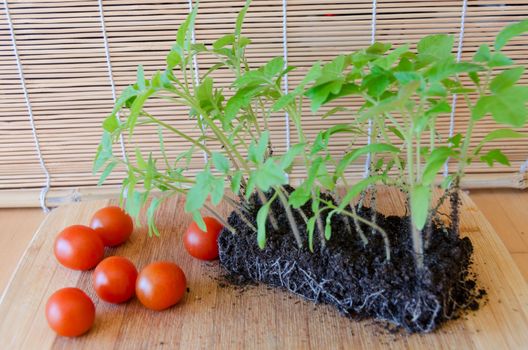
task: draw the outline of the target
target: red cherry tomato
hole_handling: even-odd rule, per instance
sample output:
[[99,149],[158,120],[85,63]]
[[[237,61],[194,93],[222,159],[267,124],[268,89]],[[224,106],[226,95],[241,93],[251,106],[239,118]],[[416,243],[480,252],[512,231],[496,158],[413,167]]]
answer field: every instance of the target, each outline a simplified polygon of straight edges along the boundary
[[54,248],[54,254],[59,262],[66,267],[77,270],[88,270],[96,266],[102,260],[104,253],[104,246],[102,241],[95,231],[89,227],[80,225],[74,225],[66,228],[56,237]]
[[133,297],[135,292],[135,285],[138,273],[133,263],[128,259],[121,257],[109,257],[99,263],[93,273],[93,280],[94,288],[98,296],[103,300],[112,303],[121,303],[126,301]]
[[159,311],[170,307],[180,301],[184,295],[186,290],[186,278],[184,273],[178,265],[170,262],[155,262],[145,267],[139,274],[136,283],[136,294],[141,303],[148,308]]
[[91,299],[81,290],[77,288],[64,288],[55,292],[48,300],[46,306],[46,316],[49,326],[57,333],[62,336],[75,337],[87,332],[93,325],[95,318],[95,307]]
[[219,235],[223,228],[222,224],[214,218],[210,217],[203,217],[207,230],[206,232],[202,231],[194,221],[190,225],[184,235],[183,240],[185,248],[190,255],[201,260],[213,260],[217,258],[219,254],[217,241]]
[[116,246],[125,242],[129,237],[133,231],[133,219],[120,208],[115,206],[110,206],[99,210],[92,217],[90,225],[99,235],[106,246]]

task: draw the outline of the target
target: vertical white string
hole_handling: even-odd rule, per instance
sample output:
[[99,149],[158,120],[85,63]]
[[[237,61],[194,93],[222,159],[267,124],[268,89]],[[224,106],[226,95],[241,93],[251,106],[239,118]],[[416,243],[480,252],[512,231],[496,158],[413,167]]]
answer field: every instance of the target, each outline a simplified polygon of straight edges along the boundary
[[528,159],[521,165],[520,169],[520,173],[523,175],[527,173],[528,167]]
[[[465,22],[467,10],[467,0],[464,0],[462,6],[460,29],[458,41],[456,61],[457,60],[458,63],[461,59],[463,44],[465,28]],[[454,131],[455,122],[454,120],[457,101],[457,94],[453,94],[452,101],[450,117],[449,132],[448,136],[449,138],[453,137]],[[449,173],[449,158],[444,165],[444,169],[443,176],[447,177]]]
[[[112,96],[114,104],[116,103],[117,97],[116,89],[114,80],[110,54],[109,49],[109,45],[106,30],[102,0],[98,0],[99,12],[101,28],[102,33],[105,52],[109,80],[111,88]],[[120,134],[120,144],[123,162],[127,160],[126,151],[123,134]],[[119,124],[121,123],[118,111],[116,114],[116,118]]]
[[22,63],[17,49],[16,38],[7,0],[4,0],[4,6],[14,54],[18,71],[20,81],[23,92],[33,137],[36,152],[39,160],[40,166],[45,176],[45,184],[40,193],[40,207],[46,212],[50,211],[46,204],[46,195],[50,189],[51,181],[51,177],[44,160],[41,152],[39,138],[36,129],[33,112],[29,98],[28,91],[26,86]]
[[[200,83],[199,74],[199,68],[197,59],[197,55],[193,55],[193,62],[195,86],[198,87]],[[195,33],[195,26],[193,25],[191,33],[191,40],[192,44],[195,44],[196,40]],[[189,12],[192,12],[193,8],[193,4],[192,0],[188,0]],[[204,162],[207,163],[208,161],[208,156],[206,151],[204,149],[203,154]],[[202,131],[203,133],[205,129],[202,122]],[[203,121],[203,118],[200,114],[200,121]],[[205,145],[205,140],[204,139],[201,143]]]
[[[376,39],[376,28],[377,6],[377,1],[373,0],[372,4],[372,8],[371,31],[371,44],[374,44]],[[371,156],[371,152],[367,153],[367,154],[364,166],[364,173],[363,177],[365,178],[369,176],[370,170]],[[369,119],[368,124],[368,132],[367,145],[370,145],[372,142],[372,121],[373,120]]]
[[[282,0],[282,31],[283,49],[284,69],[287,69],[288,65],[288,47],[287,26],[287,0]],[[289,116],[288,112],[285,112],[285,132],[286,152],[290,149],[291,142],[290,137],[290,129]],[[286,95],[289,90],[289,85],[288,74],[286,73],[283,77],[283,90]],[[289,174],[286,174],[287,179],[289,179]]]
[[[287,0],[282,0],[282,23],[283,49],[284,69],[288,68],[288,52],[287,21]],[[286,149],[287,152],[290,148],[290,131],[289,116],[287,112],[285,112],[285,119]],[[285,94],[287,94],[289,90],[289,85],[288,74],[285,74],[283,78],[283,89]]]

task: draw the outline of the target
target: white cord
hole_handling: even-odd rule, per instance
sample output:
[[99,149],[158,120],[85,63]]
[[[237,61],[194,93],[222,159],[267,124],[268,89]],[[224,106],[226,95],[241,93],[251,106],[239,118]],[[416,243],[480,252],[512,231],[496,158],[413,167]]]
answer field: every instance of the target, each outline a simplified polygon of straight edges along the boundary
[[[283,47],[284,69],[288,68],[288,48],[287,25],[287,0],[282,0],[282,25]],[[290,149],[291,140],[290,139],[290,131],[289,116],[287,112],[285,112],[285,122],[286,144],[286,152]],[[285,94],[287,94],[289,90],[288,74],[285,74],[283,78],[283,89]]]
[[[372,4],[372,8],[371,31],[371,44],[375,44],[376,34],[376,25],[377,5],[377,1],[373,0]],[[371,157],[371,153],[369,152],[366,157],[364,168],[364,173],[363,177],[366,178],[369,176],[370,170]],[[373,120],[369,119],[368,124],[368,134],[367,145],[370,145],[372,142],[372,121]]]
[[[197,55],[193,55],[193,59],[194,77],[196,88],[198,87],[200,83],[199,74],[199,68],[197,59]],[[195,35],[195,29],[194,24],[192,29],[191,36],[191,40],[192,44],[195,44],[196,40]],[[204,163],[208,163],[208,156],[206,151],[204,149],[203,153]],[[193,4],[192,0],[188,1],[189,8],[189,12],[192,12],[193,8]],[[205,129],[203,125],[203,118],[200,114],[200,119],[202,127],[202,131],[203,133]],[[205,145],[205,140],[203,140],[201,144]]]
[[[458,41],[456,61],[457,60],[458,63],[461,59],[463,44],[465,28],[465,22],[467,10],[467,0],[463,1],[461,17],[460,30]],[[448,133],[449,138],[453,137],[454,131],[455,122],[454,122],[456,103],[457,105],[457,94],[453,94],[452,100],[449,129],[449,135]],[[448,158],[444,165],[444,169],[443,176],[447,177],[449,173],[449,160]]]
[[[107,38],[102,0],[98,0],[99,12],[101,28],[102,33],[105,52],[107,66],[108,72],[109,80],[111,87],[112,97],[115,105],[117,98],[115,83],[113,77],[113,73],[110,54],[109,47],[108,38]],[[127,162],[126,149],[123,134],[120,134],[120,143],[123,161]],[[116,114],[116,118],[119,124],[121,123],[118,111]]]
[[40,193],[40,205],[44,212],[49,212],[49,209],[46,205],[46,195],[50,189],[51,181],[51,176],[45,164],[40,147],[40,143],[36,129],[33,113],[24,76],[22,63],[19,56],[16,43],[16,38],[7,0],[4,0],[4,6],[10,34],[13,50],[15,56],[19,77],[25,100],[27,110],[31,127],[36,151],[40,164],[45,176],[45,184]]

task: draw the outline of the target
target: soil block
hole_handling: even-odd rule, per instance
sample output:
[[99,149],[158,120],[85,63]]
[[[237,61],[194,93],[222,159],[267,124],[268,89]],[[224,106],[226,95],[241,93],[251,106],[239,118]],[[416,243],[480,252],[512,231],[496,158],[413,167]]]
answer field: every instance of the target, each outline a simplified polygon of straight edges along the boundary
[[[376,212],[377,224],[387,232],[390,243],[391,261],[386,261],[384,243],[380,234],[365,226],[361,226],[369,240],[367,245],[363,244],[351,221],[340,215],[332,216],[332,236],[321,246],[321,240],[314,238],[314,252],[308,249],[307,235],[304,224],[298,225],[303,240],[303,247],[299,248],[293,235],[283,208],[277,200],[271,207],[279,229],[274,229],[268,219],[266,248],[262,250],[257,245],[256,235],[234,211],[227,221],[237,230],[236,235],[224,229],[219,238],[220,263],[227,271],[229,280],[236,284],[259,283],[279,287],[316,303],[326,303],[335,306],[342,314],[357,319],[372,318],[389,322],[410,332],[431,332],[448,320],[458,318],[466,310],[476,310],[479,306],[479,300],[486,292],[477,288],[475,277],[470,272],[473,247],[469,237],[460,238],[458,232],[434,223],[425,252],[425,269],[417,270],[414,261],[409,217],[387,216]],[[249,213],[245,216],[256,226],[256,214],[261,203],[255,197],[251,197],[249,204]],[[308,217],[312,215],[309,202],[302,209]],[[360,212],[368,219],[373,215],[367,207]],[[294,210],[295,221],[303,223],[303,219],[299,212]]]

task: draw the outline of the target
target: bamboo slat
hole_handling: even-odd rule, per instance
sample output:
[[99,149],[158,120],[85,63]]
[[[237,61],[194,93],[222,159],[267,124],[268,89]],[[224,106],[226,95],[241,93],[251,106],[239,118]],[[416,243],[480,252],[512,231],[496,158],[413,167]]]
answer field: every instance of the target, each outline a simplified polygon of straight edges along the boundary
[[[113,305],[100,301],[93,290],[91,273],[68,270],[58,264],[52,255],[53,237],[67,225],[83,223],[99,208],[108,204],[106,200],[80,203],[59,207],[47,216],[23,257],[9,285],[0,299],[0,338],[7,349],[150,349],[154,348],[187,349],[201,348],[238,349],[451,349],[524,349],[528,346],[528,287],[506,248],[487,220],[467,196],[462,195],[463,209],[461,213],[461,233],[470,237],[474,245],[474,269],[480,286],[486,288],[489,300],[479,310],[447,324],[436,332],[425,335],[391,334],[368,321],[358,322],[343,317],[330,307],[313,305],[285,292],[273,290],[258,285],[241,292],[237,289],[221,287],[217,279],[220,271],[217,263],[205,263],[192,258],[184,251],[180,237],[192,218],[182,214],[183,198],[172,198],[161,207],[157,221],[162,237],[148,238],[145,228],[137,228],[127,243],[106,253],[127,257],[140,268],[155,260],[171,260],[179,264],[186,273],[189,292],[179,305],[162,312],[147,310],[135,299],[122,305]],[[97,312],[94,327],[84,336],[77,338],[64,338],[56,336],[47,326],[44,314],[46,300],[56,289],[74,285],[86,291],[95,300]],[[378,205],[386,213],[401,213],[402,205],[397,195],[380,190]],[[221,204],[220,211],[227,214],[228,208]]]
[[[92,162],[101,131],[100,122],[113,107],[97,1],[9,0],[8,4],[44,159],[51,173],[52,188],[93,187],[98,179],[91,172]],[[164,58],[172,43],[178,26],[188,13],[188,2],[183,0],[169,2],[112,0],[103,0],[104,15],[114,79],[118,92],[135,80],[136,65],[142,64],[147,75],[164,66]],[[337,54],[350,52],[368,45],[370,41],[372,1],[332,0],[326,1],[288,0],[287,5],[288,61],[300,69],[290,73],[290,86],[295,86],[312,63],[317,60],[328,60]],[[6,199],[7,190],[41,188],[45,180],[37,159],[5,14],[3,3],[0,12],[0,197]],[[425,35],[435,33],[454,34],[458,39],[462,1],[383,0],[377,2],[376,37],[379,41],[414,44]],[[468,5],[462,56],[469,59],[481,43],[491,43],[499,30],[506,24],[527,18],[528,1],[511,1],[471,0]],[[243,32],[254,40],[247,52],[251,65],[257,67],[273,57],[282,56],[282,0],[253,0]],[[195,38],[208,44],[221,35],[232,32],[236,15],[244,4],[244,0],[201,0]],[[474,182],[480,185],[492,183],[498,186],[517,184],[518,170],[528,156],[526,140],[512,140],[488,145],[487,149],[500,146],[510,158],[513,168],[498,167],[490,169],[475,163],[467,170],[469,174],[490,176],[490,182]],[[152,114],[190,134],[197,135],[199,131],[187,117],[187,110],[154,100],[147,108]],[[306,107],[303,111],[303,123],[308,137],[313,137],[329,123],[350,121],[351,115],[342,113],[323,121]],[[134,141],[126,144],[129,151],[136,147],[160,154],[155,128],[138,128]],[[285,151],[285,131],[284,116],[276,114],[269,123],[277,153]],[[522,64],[528,64],[528,35],[513,41],[505,50]],[[459,103],[456,107],[455,132],[464,132],[470,112]],[[179,139],[165,134],[169,158],[173,158],[188,146]],[[491,120],[484,120],[475,131],[475,144],[494,126]],[[232,80],[231,75],[223,69],[214,73],[215,82],[226,88]],[[345,136],[335,138],[334,154],[341,154],[348,141]],[[215,62],[211,57],[199,56],[198,63],[202,73]],[[450,127],[447,115],[439,121],[438,130],[445,135]],[[123,173],[119,171],[108,179],[109,187],[118,184]],[[362,165],[350,167],[349,176],[354,177],[362,172]],[[305,170],[295,169],[292,178],[300,178]],[[202,165],[198,154],[193,163],[194,170]],[[349,106],[358,106],[357,100],[348,99]],[[528,75],[521,80],[528,84]]]

